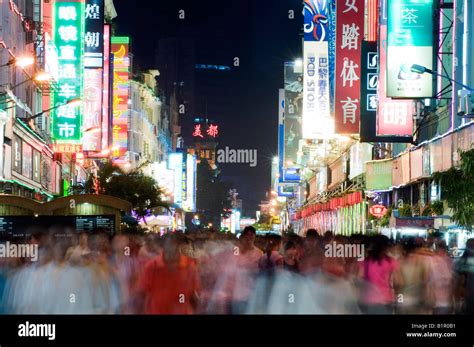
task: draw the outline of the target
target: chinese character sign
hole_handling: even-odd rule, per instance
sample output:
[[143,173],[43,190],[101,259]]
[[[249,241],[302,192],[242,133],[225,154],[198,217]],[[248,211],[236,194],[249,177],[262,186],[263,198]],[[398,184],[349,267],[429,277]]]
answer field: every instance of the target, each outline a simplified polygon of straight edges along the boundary
[[113,122],[112,126],[113,154],[113,158],[120,159],[124,157],[128,149],[128,129],[129,107],[130,76],[129,42],[129,37],[112,37],[112,44],[111,49],[114,57],[113,66]]
[[104,49],[103,90],[102,117],[102,149],[105,149],[109,147],[111,142],[111,134],[110,130],[111,116],[110,108],[111,82],[111,72],[113,76],[113,71],[110,71],[111,64],[110,63],[110,51],[111,47],[110,42],[110,25],[106,24],[104,27]]
[[[379,62],[380,67],[379,68],[378,97],[377,118],[377,128],[376,130],[377,136],[395,136],[412,137],[413,129],[413,123],[414,105],[412,100],[397,100],[387,97],[386,88],[387,69],[386,64],[387,51],[386,47],[387,31],[387,25],[380,25],[380,48],[379,53],[380,57]],[[408,138],[406,142],[410,142]]]
[[431,69],[433,64],[433,0],[392,0],[388,2],[388,27],[387,70],[387,96],[395,98],[425,98],[433,96],[433,87],[432,76],[429,74],[420,74],[411,71],[411,65],[416,64]]
[[70,100],[83,97],[83,41],[84,5],[82,2],[64,1],[57,0],[55,4],[55,16],[54,39],[55,44],[58,49],[59,72],[58,81],[58,91],[54,93],[53,100],[53,106],[63,105],[59,107],[53,112],[52,121],[52,136],[56,142],[80,142],[82,135],[82,128],[81,106],[65,105]]
[[336,70],[335,107],[335,132],[341,134],[354,134],[359,133],[360,113],[360,91],[361,59],[360,52],[362,40],[364,33],[364,0],[338,0],[336,9],[337,23],[336,46]]
[[198,124],[194,125],[192,136],[195,137],[203,138],[205,137],[204,132],[209,137],[216,138],[219,134],[219,126],[214,124],[209,124],[206,129],[202,129],[202,124]]
[[101,123],[102,113],[102,69],[95,69],[89,68],[84,70],[84,96],[83,127],[84,131],[83,136],[83,141],[84,151],[101,151],[101,141],[102,127]]
[[304,0],[304,43],[303,66],[303,102],[302,125],[302,135],[304,139],[315,139],[334,132],[334,120],[331,115],[330,106],[329,83],[329,48],[328,44],[329,34],[329,8],[328,10],[329,1],[325,0]]
[[85,30],[84,43],[85,49],[84,65],[85,67],[102,68],[103,64],[104,38],[104,0],[86,0],[85,7]]

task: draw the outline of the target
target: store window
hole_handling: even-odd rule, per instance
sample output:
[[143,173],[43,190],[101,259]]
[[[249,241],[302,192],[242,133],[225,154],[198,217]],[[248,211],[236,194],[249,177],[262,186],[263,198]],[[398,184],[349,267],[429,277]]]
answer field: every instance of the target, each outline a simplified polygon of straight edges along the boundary
[[34,150],[33,153],[33,180],[39,183],[40,183],[41,179],[40,171],[41,165],[41,156],[39,151]]
[[33,152],[32,147],[28,145],[24,142],[22,145],[22,172],[23,176],[30,178],[32,178],[33,174]]

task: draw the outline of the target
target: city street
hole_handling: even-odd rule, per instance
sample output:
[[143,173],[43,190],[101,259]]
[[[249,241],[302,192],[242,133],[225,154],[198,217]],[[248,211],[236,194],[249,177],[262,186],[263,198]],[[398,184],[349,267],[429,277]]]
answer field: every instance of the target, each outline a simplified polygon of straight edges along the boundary
[[[54,324],[41,326],[41,319],[57,315],[113,315],[117,320],[126,315],[261,315],[386,316],[406,317],[407,325],[389,334],[429,333],[424,337],[448,340],[456,336],[454,320],[474,313],[474,43],[474,0],[230,0],[223,2],[211,0],[136,1],[114,0],[0,0],[0,314],[13,317],[39,315],[39,320],[25,319],[15,332],[20,339],[61,338]],[[406,316],[447,317],[439,326]]]

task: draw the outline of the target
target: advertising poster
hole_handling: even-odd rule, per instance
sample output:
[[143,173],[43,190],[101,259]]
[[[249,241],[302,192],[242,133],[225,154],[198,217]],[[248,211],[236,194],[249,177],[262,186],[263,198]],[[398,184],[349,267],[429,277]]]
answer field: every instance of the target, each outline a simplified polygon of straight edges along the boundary
[[329,0],[304,0],[304,43],[303,66],[303,95],[302,134],[304,139],[312,139],[323,138],[328,136],[334,134],[334,119],[331,114],[330,105],[329,74],[330,65],[329,58],[329,48],[328,44],[329,36]]
[[390,0],[388,3],[388,29],[387,52],[387,96],[394,98],[427,98],[433,96],[433,76],[427,73],[421,74],[411,70],[413,64],[419,65],[432,70],[433,62],[433,0]]
[[284,78],[285,82],[284,97],[284,129],[285,133],[284,140],[284,160],[285,166],[290,166],[297,163],[297,155],[299,147],[299,141],[302,137],[302,118],[301,118],[303,102],[303,79],[301,67],[298,72],[298,67],[293,63],[285,63]]

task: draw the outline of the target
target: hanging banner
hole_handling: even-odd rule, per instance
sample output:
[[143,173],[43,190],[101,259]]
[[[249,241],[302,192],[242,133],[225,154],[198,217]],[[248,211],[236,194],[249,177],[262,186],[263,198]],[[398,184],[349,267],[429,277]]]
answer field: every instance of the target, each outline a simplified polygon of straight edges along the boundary
[[433,96],[433,76],[427,73],[421,74],[410,71],[413,64],[420,65],[432,70],[433,60],[433,0],[390,0],[388,3],[388,25],[387,58],[387,96],[394,98],[428,98]]
[[114,57],[113,64],[113,126],[112,130],[113,146],[113,155],[114,159],[124,160],[128,149],[128,129],[129,107],[130,79],[129,37],[112,37],[112,44],[111,49]]
[[386,49],[387,39],[387,27],[385,24],[380,26],[380,41],[379,62],[380,66],[379,70],[378,97],[377,120],[377,127],[376,132],[377,136],[401,136],[406,137],[406,142],[411,142],[413,131],[413,116],[415,112],[413,100],[396,100],[386,97],[386,61],[387,53]]
[[285,63],[284,77],[285,81],[284,98],[285,102],[284,103],[285,116],[284,123],[285,139],[284,150],[284,161],[285,167],[291,166],[297,164],[297,157],[299,146],[299,141],[302,137],[302,126],[301,119],[303,95],[302,70],[293,63]]
[[84,66],[87,68],[103,68],[104,36],[104,0],[86,0],[85,7],[85,30],[84,43],[85,47],[84,54]]
[[336,83],[335,96],[335,132],[339,134],[359,134],[360,112],[360,91],[361,57],[360,52],[362,40],[364,35],[364,0],[357,0],[351,1],[341,0],[337,0],[336,14],[337,18],[336,57],[336,77],[340,83]]
[[83,98],[83,43],[82,39],[84,35],[84,4],[80,1],[67,1],[57,0],[55,4],[54,11],[55,22],[54,29],[54,42],[58,50],[59,73],[58,80],[58,91],[53,94],[53,106],[63,105],[53,111],[51,124],[52,128],[52,136],[56,143],[66,142],[73,143],[80,143],[82,136],[82,113],[81,106],[73,105],[65,105],[69,101],[74,99]]
[[392,186],[392,162],[391,158],[390,160],[382,160],[367,162],[366,165],[366,188],[368,191],[373,190],[389,190]]
[[304,139],[310,139],[323,138],[334,133],[334,121],[330,111],[329,80],[329,51],[328,47],[329,31],[329,21],[328,0],[304,0],[304,41],[303,78],[304,82],[303,91],[303,113],[302,125],[303,129],[302,133]]
[[370,144],[358,142],[351,146],[350,151],[350,158],[349,173],[348,178],[352,180],[356,177],[366,172],[366,162],[372,160],[372,156],[373,146]]

